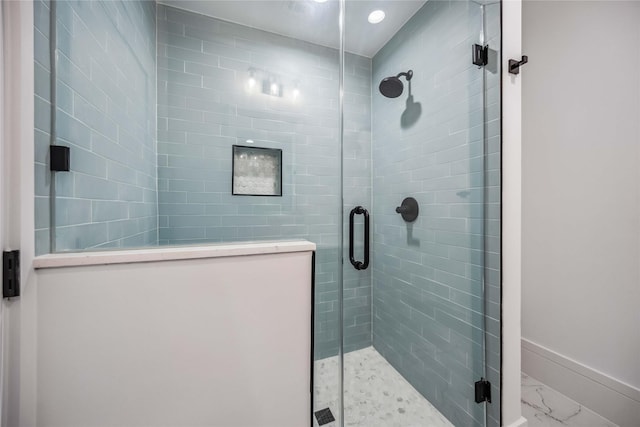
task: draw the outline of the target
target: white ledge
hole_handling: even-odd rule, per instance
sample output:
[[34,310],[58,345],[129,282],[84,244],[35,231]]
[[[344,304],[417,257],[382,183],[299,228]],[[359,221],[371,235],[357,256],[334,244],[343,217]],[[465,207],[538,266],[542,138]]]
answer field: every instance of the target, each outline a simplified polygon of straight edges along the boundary
[[76,252],[51,254],[35,257],[33,264],[35,269],[83,266],[151,262],[210,258],[286,253],[314,251],[317,247],[314,243],[302,240],[294,241],[273,241],[228,243],[197,246],[165,247],[154,247],[138,249]]

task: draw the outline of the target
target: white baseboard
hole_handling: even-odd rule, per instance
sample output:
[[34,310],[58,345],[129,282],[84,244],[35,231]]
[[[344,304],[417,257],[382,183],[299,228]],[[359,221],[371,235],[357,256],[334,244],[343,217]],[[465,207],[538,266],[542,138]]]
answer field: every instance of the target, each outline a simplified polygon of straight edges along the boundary
[[528,423],[527,421],[524,417],[520,417],[519,419],[512,423],[508,425],[503,426],[505,427],[527,427]]
[[640,426],[640,390],[566,357],[549,349],[523,338],[522,343],[522,371],[622,427],[631,427]]

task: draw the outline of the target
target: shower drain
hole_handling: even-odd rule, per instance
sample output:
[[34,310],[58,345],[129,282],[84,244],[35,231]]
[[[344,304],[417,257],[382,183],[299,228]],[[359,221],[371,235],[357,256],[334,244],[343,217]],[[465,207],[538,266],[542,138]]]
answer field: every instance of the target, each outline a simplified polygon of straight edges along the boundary
[[325,408],[315,412],[315,416],[317,420],[319,426],[321,426],[329,423],[335,421],[335,419],[330,409],[329,408]]

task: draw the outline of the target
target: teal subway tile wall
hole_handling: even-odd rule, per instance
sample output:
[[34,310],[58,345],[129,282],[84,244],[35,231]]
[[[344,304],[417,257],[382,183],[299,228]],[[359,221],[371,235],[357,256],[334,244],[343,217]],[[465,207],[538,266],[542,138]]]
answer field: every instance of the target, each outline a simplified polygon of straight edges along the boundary
[[[343,184],[344,209],[343,214],[344,221],[343,228],[343,259],[345,260],[343,268],[343,300],[344,308],[343,325],[336,325],[343,328],[345,354],[372,345],[371,267],[365,270],[355,270],[349,262],[349,237],[348,220],[350,211],[357,206],[362,206],[372,213],[371,151],[372,147],[371,116],[371,100],[373,87],[371,77],[372,63],[370,58],[346,54],[344,81],[344,132],[343,165],[344,169]],[[362,215],[356,215],[354,230],[354,252],[356,259],[362,260],[364,251],[363,219]]]
[[[35,172],[35,219],[36,255],[45,254],[50,252],[50,176],[48,159],[49,155],[50,135],[50,73],[49,35],[50,29],[48,2],[36,1],[34,5],[34,68],[35,136],[34,140]],[[68,110],[69,98],[66,103]],[[60,96],[60,100],[65,98]]]
[[[91,248],[143,246],[156,244],[158,240],[156,157],[155,3],[146,1],[78,2],[55,2],[57,50],[56,67],[56,144],[71,147],[71,172],[56,172],[55,227],[55,250],[60,251],[84,250]],[[50,142],[50,12],[51,2],[35,1],[34,6],[35,29],[36,177],[36,254],[50,253],[50,219],[49,200],[51,175],[48,169],[48,146]]]
[[[160,244],[174,244],[250,240],[304,238],[317,243],[315,351],[318,358],[336,355],[339,348],[339,315],[338,292],[340,262],[339,245],[341,220],[339,110],[339,54],[337,50],[158,4],[158,185]],[[347,80],[345,86],[348,99],[350,88],[364,94],[345,108],[345,150],[353,164],[344,192],[345,203],[370,204],[370,90],[371,59],[348,54],[346,58]],[[232,195],[232,148],[233,144],[282,149],[282,197]],[[345,277],[345,305],[360,307],[360,314],[347,315],[350,327],[345,332],[345,348],[356,349],[371,345],[370,272],[346,272]],[[282,85],[282,96],[273,96],[263,91],[264,82]],[[366,155],[365,163],[355,157]]]
[[[338,285],[340,274],[340,147],[338,111],[339,51],[147,1],[117,2],[57,2],[58,41],[57,116],[57,144],[72,146],[71,172],[56,173],[55,238],[57,251],[247,240],[306,238],[318,244],[317,268],[316,357],[336,355],[339,347]],[[347,172],[343,192],[345,208],[371,204],[370,156],[371,136],[371,59],[346,54],[344,154]],[[48,147],[49,143],[49,3],[35,3],[36,130],[36,239],[38,255],[50,252]],[[283,197],[231,196],[232,144],[283,149]],[[355,349],[371,345],[370,272],[346,271],[345,276],[345,304],[354,315],[347,314],[346,348]],[[277,79],[284,96],[274,97],[262,92],[262,80]],[[247,88],[249,73],[255,73],[256,87]]]
[[487,354],[486,363],[486,375],[491,384],[493,400],[488,407],[488,425],[501,426],[501,301],[501,103],[501,69],[500,65],[501,51],[501,5],[497,3],[483,5],[485,37],[489,50],[489,66],[485,68],[485,99],[484,103],[485,113],[485,152],[486,156],[485,171],[485,256],[485,316],[487,320],[486,341]]
[[[473,2],[428,1],[373,58],[373,82],[412,69],[414,74],[402,97],[390,100],[377,93],[373,97],[373,255],[373,345],[398,371],[456,426],[481,426],[485,423],[483,406],[474,403],[474,384],[484,373],[483,325],[485,321],[483,299],[483,279],[486,273],[499,288],[499,202],[499,161],[495,154],[485,157],[485,129],[499,129],[496,92],[499,96],[498,76],[487,76],[491,93],[485,91],[485,70],[471,64],[470,47],[479,42],[483,23],[483,7]],[[405,197],[415,197],[420,205],[420,215],[414,223],[405,223],[395,211]],[[499,339],[499,305],[492,304],[486,320],[488,329]],[[499,154],[499,134],[494,132],[488,146]],[[493,270],[485,269],[484,244],[493,249],[488,258]],[[485,97],[492,97],[491,118],[485,118]],[[492,221],[485,221],[485,199],[488,195],[493,204],[487,205]],[[491,378],[499,385],[499,355]],[[484,174],[486,157],[495,169]],[[499,420],[499,413],[492,407],[489,412]],[[489,294],[498,298],[494,288]]]

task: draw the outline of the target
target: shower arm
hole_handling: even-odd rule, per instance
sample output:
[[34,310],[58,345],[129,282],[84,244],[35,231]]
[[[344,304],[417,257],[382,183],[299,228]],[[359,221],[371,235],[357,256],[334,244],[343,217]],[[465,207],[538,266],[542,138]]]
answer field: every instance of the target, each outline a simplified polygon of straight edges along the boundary
[[412,79],[413,75],[413,71],[411,70],[407,71],[409,72],[402,72],[398,74],[397,74],[396,78],[403,76],[405,77],[407,81],[410,81]]

